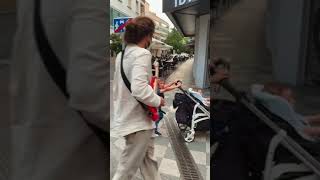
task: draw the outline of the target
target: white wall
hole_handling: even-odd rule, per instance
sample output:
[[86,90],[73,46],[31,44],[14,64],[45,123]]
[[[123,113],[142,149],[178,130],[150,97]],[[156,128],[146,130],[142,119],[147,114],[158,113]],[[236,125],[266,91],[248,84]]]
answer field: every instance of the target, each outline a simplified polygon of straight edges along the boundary
[[207,73],[208,55],[209,35],[209,24],[210,16],[208,15],[204,15],[196,19],[196,25],[195,46],[195,52],[193,70],[193,74],[195,81],[196,86],[200,88],[204,88],[208,87],[207,80]]
[[266,33],[267,33],[267,47],[271,50],[273,63],[273,70],[276,80],[282,82],[289,83],[295,85],[299,84],[299,82],[302,70],[301,71],[301,66],[303,59],[301,59],[302,43],[302,38],[301,36],[303,24],[303,10],[304,0],[269,0],[268,5]]

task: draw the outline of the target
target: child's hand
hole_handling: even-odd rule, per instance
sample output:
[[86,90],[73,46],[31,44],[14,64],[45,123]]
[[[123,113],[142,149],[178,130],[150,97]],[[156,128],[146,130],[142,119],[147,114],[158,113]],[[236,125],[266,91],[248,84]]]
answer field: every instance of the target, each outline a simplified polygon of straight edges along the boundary
[[320,115],[318,114],[316,115],[314,115],[306,116],[306,119],[310,124],[319,126],[320,124]]
[[309,128],[305,128],[304,131],[304,132],[310,136],[315,137],[320,137],[320,127],[307,127]]
[[316,121],[320,122],[320,114],[316,114],[315,116],[314,114],[315,121]]

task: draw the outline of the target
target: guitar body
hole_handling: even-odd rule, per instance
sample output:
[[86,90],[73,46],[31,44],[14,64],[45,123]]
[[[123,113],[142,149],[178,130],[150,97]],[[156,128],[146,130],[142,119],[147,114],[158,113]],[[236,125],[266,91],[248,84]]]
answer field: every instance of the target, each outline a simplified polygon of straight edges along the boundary
[[[158,108],[154,107],[148,106],[148,109],[150,113],[151,119],[156,122],[157,120],[158,122],[159,118]],[[155,89],[156,83],[157,83],[156,80],[157,77],[155,76],[154,75],[151,79],[150,84],[153,89]]]

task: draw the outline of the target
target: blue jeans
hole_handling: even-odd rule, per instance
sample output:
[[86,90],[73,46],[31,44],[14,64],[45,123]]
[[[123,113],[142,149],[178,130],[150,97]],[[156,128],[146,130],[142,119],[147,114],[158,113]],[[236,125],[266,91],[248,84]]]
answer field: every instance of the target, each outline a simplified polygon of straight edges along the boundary
[[155,130],[158,131],[158,127],[160,122],[163,118],[163,113],[161,109],[159,109],[159,120],[155,122],[156,127]]

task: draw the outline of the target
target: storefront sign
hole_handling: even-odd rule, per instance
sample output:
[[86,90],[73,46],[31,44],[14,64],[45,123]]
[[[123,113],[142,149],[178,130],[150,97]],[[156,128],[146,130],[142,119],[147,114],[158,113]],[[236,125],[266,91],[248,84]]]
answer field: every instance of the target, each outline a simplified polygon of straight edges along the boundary
[[175,0],[175,8],[179,6],[181,6],[192,2],[195,0]]
[[201,1],[199,0],[163,0],[163,12],[170,12],[178,8],[180,8],[194,2]]

